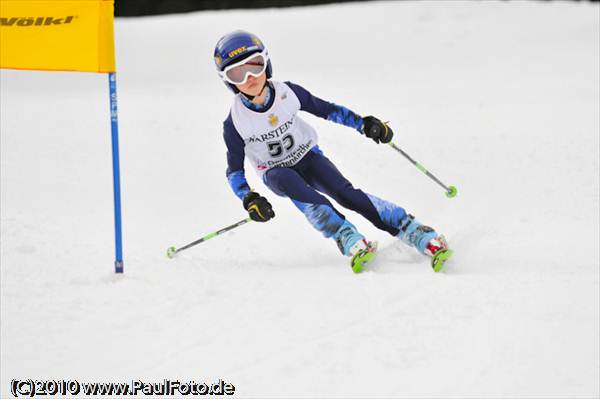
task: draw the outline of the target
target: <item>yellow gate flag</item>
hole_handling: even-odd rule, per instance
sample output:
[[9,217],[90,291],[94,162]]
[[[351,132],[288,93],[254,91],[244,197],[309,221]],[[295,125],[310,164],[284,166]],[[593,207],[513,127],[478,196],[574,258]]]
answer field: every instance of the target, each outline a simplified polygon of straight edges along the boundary
[[114,0],[0,0],[0,68],[39,70],[49,70],[95,72],[115,72],[114,37],[113,23],[114,19]]

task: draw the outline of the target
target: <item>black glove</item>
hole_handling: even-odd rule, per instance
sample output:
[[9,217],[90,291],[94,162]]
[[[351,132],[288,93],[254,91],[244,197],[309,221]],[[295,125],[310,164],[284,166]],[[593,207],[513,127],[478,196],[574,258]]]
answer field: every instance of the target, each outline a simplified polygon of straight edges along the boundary
[[377,143],[388,143],[392,140],[393,132],[391,128],[386,124],[381,121],[375,117],[371,116],[367,116],[363,118],[363,131],[366,136],[372,139]]
[[243,202],[244,207],[248,212],[251,219],[258,222],[265,222],[275,217],[275,215],[271,205],[266,199],[255,192],[250,192],[244,197]]

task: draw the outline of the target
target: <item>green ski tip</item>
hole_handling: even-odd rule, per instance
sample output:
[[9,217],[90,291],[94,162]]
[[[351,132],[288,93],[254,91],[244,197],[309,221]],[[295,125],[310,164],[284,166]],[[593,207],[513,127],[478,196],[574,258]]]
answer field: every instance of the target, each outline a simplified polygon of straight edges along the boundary
[[168,258],[173,258],[176,252],[176,248],[172,246],[168,248],[166,254]]
[[443,270],[445,261],[446,261],[452,256],[453,252],[451,249],[447,249],[443,250],[440,250],[432,259],[432,267],[435,273],[439,272]]
[[352,269],[354,273],[360,273],[364,271],[364,267],[374,258],[376,254],[373,252],[367,252],[361,255],[357,255],[353,260],[352,263]]
[[364,269],[368,263],[369,263],[375,258],[378,245],[377,241],[371,241],[367,249],[363,249],[352,258],[351,263],[351,267],[354,273],[361,273]]
[[449,186],[449,190],[446,192],[446,196],[449,198],[454,198],[457,194],[457,188],[454,186]]

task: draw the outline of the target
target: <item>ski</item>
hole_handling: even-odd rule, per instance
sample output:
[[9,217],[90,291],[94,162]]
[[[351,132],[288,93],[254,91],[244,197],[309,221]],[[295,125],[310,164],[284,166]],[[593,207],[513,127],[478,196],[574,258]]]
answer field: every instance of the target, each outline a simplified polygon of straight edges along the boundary
[[451,249],[444,249],[440,250],[433,256],[431,261],[431,265],[435,273],[442,271],[444,269],[444,265],[447,260],[452,256],[453,252]]
[[372,262],[376,255],[378,243],[377,241],[373,241],[367,243],[367,248],[360,250],[357,254],[352,257],[351,263],[351,267],[354,273],[361,273],[370,262]]

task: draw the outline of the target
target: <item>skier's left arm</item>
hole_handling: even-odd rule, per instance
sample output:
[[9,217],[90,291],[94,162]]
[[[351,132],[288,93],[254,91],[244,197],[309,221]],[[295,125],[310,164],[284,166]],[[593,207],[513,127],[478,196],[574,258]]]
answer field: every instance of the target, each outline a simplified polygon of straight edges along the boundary
[[360,133],[372,139],[377,143],[381,142],[386,143],[390,142],[393,136],[393,131],[388,125],[380,121],[378,118],[371,116],[362,117],[351,110],[343,106],[323,100],[313,95],[301,86],[288,81],[284,83],[289,86],[299,99],[301,106],[301,110],[305,111],[322,118],[355,129]]

